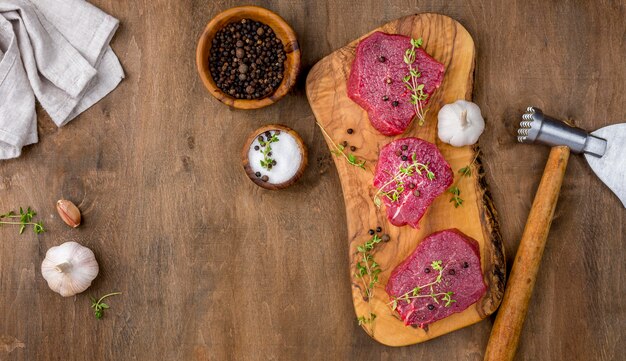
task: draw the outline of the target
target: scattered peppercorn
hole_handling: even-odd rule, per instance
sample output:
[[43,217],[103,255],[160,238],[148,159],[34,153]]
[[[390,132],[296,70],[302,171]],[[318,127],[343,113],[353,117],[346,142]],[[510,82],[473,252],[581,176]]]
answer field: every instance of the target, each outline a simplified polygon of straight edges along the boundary
[[370,235],[374,235],[375,231],[373,229],[369,229],[368,234]]
[[431,311],[435,309],[435,306],[431,304],[430,304],[427,306],[430,311],[431,309]]
[[411,183],[409,183],[409,189],[414,189],[415,188],[415,184]]
[[429,268],[425,268],[424,271],[426,273],[430,273],[431,270]]
[[270,178],[266,175],[263,175],[261,178],[262,181],[267,182],[269,179]]
[[343,141],[342,145],[344,146],[342,147],[347,147],[348,146],[348,142],[347,141]]
[[384,234],[381,238],[382,241],[385,242],[391,241],[389,240],[391,239],[390,236],[388,234]]
[[403,153],[399,150],[398,150],[394,153],[398,156],[401,156],[402,154]]
[[468,262],[464,262],[463,264],[463,268],[468,268],[469,266]]
[[257,145],[255,145],[254,148],[254,150],[258,151],[259,149],[260,151],[260,147]]
[[381,55],[381,57],[380,55],[378,59],[379,61],[380,62],[384,62],[386,61],[386,57]]
[[350,146],[350,150],[354,152],[355,150],[356,152],[356,147],[354,146]]
[[269,25],[248,19],[243,19],[239,21],[227,24],[217,32],[211,43],[211,50],[208,61],[210,73],[218,88],[236,99],[258,99],[268,96],[276,90],[282,81],[286,56],[284,46]]
[[397,101],[393,101],[392,104],[393,107],[397,107],[399,104],[399,102]]
[[270,163],[274,166],[278,165],[277,164],[277,161],[276,160],[272,160],[272,163]]
[[347,131],[348,134],[353,134],[354,130],[352,128],[348,128]]
[[414,190],[413,194],[414,196],[419,197],[420,195],[420,191],[416,189],[417,190]]
[[380,233],[382,230],[382,229],[379,225],[376,229],[376,232]]
[[404,144],[406,145],[402,145],[401,148],[404,152],[405,151],[408,149],[408,145]]
[[260,172],[256,172],[255,175],[257,177],[261,177],[261,173]]
[[450,269],[449,272],[450,275],[455,275],[455,273],[456,273],[454,269]]
[[388,101],[389,99],[390,98],[386,95],[385,94],[382,98],[383,101]]
[[408,159],[409,158],[405,155],[402,155],[401,158],[402,161],[407,161]]

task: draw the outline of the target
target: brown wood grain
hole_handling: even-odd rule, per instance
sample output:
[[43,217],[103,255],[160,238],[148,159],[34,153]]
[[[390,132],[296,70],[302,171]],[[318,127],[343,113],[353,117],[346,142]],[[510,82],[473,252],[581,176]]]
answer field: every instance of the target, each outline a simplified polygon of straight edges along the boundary
[[530,211],[520,243],[513,264],[502,303],[495,320],[485,355],[485,361],[510,361],[514,359],[523,327],[545,247],[569,159],[570,149],[565,146],[558,146],[552,148]]
[[[428,13],[399,18],[372,31],[406,35],[415,38],[423,38],[423,49],[446,67],[445,76],[440,88],[430,98],[425,123],[421,127],[414,122],[403,134],[395,137],[388,137],[381,134],[370,125],[367,113],[347,96],[347,82],[358,43],[370,34],[365,35],[329,55],[316,64],[309,73],[306,86],[307,96],[319,126],[323,128],[329,148],[334,151],[344,140],[357,147],[352,154],[368,163],[364,169],[352,166],[342,157],[334,157],[342,186],[348,224],[349,271],[356,315],[369,318],[372,313],[376,315],[375,321],[361,325],[368,334],[381,343],[392,346],[402,346],[423,342],[477,322],[494,312],[503,296],[505,268],[502,241],[498,229],[498,225],[485,183],[480,181],[482,174],[474,161],[478,156],[476,147],[452,147],[440,141],[437,136],[437,114],[442,105],[461,99],[471,100],[475,53],[474,43],[471,36],[461,24],[444,15]],[[420,241],[431,233],[455,227],[479,242],[481,261],[487,292],[475,303],[461,312],[429,325],[426,329],[407,327],[389,305],[390,300],[384,288],[393,269],[411,254]],[[397,227],[388,222],[384,207],[378,209],[372,200],[376,191],[372,183],[380,149],[393,140],[411,136],[417,137],[436,144],[458,179],[458,170],[471,164],[472,175],[456,181],[464,200],[463,206],[456,208],[451,204],[449,194],[438,197],[420,221],[420,228]],[[356,249],[372,237],[366,232],[382,225],[383,232],[391,235],[392,241],[378,246],[373,254],[382,271],[370,297],[365,294],[363,281],[355,275],[356,265],[363,257]],[[353,134],[345,133],[348,128],[355,130]]]
[[[115,360],[482,360],[494,317],[418,345],[398,348],[384,347],[361,330],[354,319],[345,242],[348,232],[340,182],[321,132],[317,129],[300,81],[289,95],[270,107],[251,111],[231,110],[208,94],[197,74],[194,58],[197,42],[208,21],[221,11],[246,1],[89,0],[122,21],[112,44],[128,76],[112,94],[63,128],[57,129],[44,112],[39,112],[39,143],[26,148],[20,159],[0,163],[0,212],[22,205],[36,208],[49,230],[40,236],[0,227],[0,361]],[[525,108],[531,104],[589,130],[626,120],[625,5],[619,1],[516,1],[476,0],[304,1],[268,0],[255,2],[280,14],[297,32],[305,71],[326,55],[382,24],[416,12],[438,12],[456,19],[472,34],[477,51],[473,97],[486,118],[486,130],[479,142],[486,179],[498,212],[508,265],[512,263],[550,148],[515,143],[516,127]],[[582,157],[571,155],[517,353],[517,360],[622,360],[626,317],[626,213],[618,199],[595,178]],[[309,166],[298,184],[281,191],[264,191],[250,182],[241,167],[240,150],[249,133],[267,123],[282,123],[299,132],[309,148]],[[72,238],[93,249],[102,271],[88,292],[66,300],[49,290],[38,269],[47,249]],[[74,201],[84,213],[79,229],[68,228],[57,216],[54,203],[62,197]],[[88,297],[121,290],[125,294],[111,299],[104,320],[94,320]]]

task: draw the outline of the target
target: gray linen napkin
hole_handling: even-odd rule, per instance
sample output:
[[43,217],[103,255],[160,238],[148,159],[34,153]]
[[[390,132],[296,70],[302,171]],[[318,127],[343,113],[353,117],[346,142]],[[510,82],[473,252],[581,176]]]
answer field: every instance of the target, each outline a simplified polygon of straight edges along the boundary
[[0,159],[19,157],[23,146],[37,142],[37,126],[34,102],[36,98],[58,127],[62,126],[104,97],[116,87],[124,76],[119,60],[108,45],[118,25],[118,20],[110,16],[83,0],[0,0]]

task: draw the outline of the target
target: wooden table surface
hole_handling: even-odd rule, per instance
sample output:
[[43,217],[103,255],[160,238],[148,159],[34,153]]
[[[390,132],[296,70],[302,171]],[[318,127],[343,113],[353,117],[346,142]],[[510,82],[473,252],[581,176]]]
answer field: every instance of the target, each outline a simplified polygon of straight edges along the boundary
[[[18,237],[16,228],[0,227],[0,360],[481,360],[494,318],[412,347],[388,348],[373,341],[356,324],[349,286],[346,221],[337,172],[304,95],[304,75],[295,91],[275,105],[256,111],[232,111],[211,97],[200,82],[194,63],[196,42],[206,23],[220,11],[243,2],[235,1],[92,0],[95,4],[122,21],[112,44],[128,75],[115,92],[60,130],[39,110],[39,144],[27,147],[21,159],[0,162],[0,211],[31,205],[46,223],[47,232],[36,237],[31,231]],[[486,115],[487,128],[480,141],[488,179],[497,209],[510,267],[549,150],[544,147],[515,144],[515,133],[521,112],[530,104],[589,129],[626,120],[626,22],[626,5],[619,1],[419,1],[319,1],[259,1],[289,21],[299,35],[305,71],[322,57],[381,24],[413,12],[440,12],[459,20],[473,36],[477,47],[474,99]],[[580,156],[571,158],[518,353],[518,360],[623,360],[626,328],[626,212],[616,197],[596,178]],[[301,133],[310,150],[310,165],[301,182],[289,190],[267,192],[250,183],[241,168],[240,147],[250,131],[272,121],[286,124]],[[39,268],[47,248],[74,239],[94,250],[102,271],[88,292],[66,299],[49,290]],[[53,204],[62,196],[78,203],[84,214],[84,224],[77,230],[68,228],[58,218]],[[121,290],[124,294],[111,299],[104,320],[94,319],[88,297]]]

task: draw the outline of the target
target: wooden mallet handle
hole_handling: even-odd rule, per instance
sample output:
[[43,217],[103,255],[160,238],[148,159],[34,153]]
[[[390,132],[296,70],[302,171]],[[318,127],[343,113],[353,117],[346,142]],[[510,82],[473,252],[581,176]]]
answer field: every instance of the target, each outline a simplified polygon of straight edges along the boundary
[[552,148],[540,183],[532,205],[507,284],[503,300],[498,312],[491,334],[484,359],[486,361],[504,361],[513,360],[518,346],[520,335],[527,312],[532,292],[536,279],[540,263],[551,224],[570,153],[570,148],[563,146],[557,146]]

